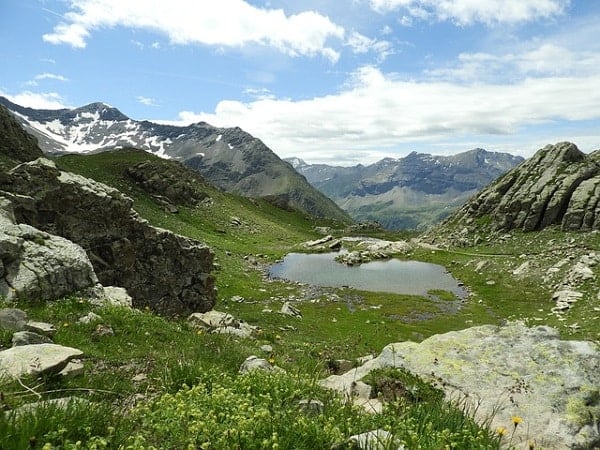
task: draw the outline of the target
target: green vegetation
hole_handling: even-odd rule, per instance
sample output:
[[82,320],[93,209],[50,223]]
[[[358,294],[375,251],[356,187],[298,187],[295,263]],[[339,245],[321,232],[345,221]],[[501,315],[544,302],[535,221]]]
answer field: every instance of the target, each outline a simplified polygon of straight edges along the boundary
[[[264,268],[304,241],[318,237],[313,227],[337,225],[320,222],[300,213],[282,210],[265,201],[229,195],[207,185],[200,186],[212,200],[193,207],[178,206],[178,214],[168,213],[149,194],[122,175],[128,166],[153,157],[134,150],[82,156],[67,156],[56,159],[58,166],[116,187],[132,198],[136,211],[150,223],[202,241],[213,248],[219,269],[215,272],[219,296],[217,308],[260,328],[257,340],[195,331],[182,319],[165,319],[146,312],[91,305],[86,299],[72,298],[46,304],[24,303],[13,305],[26,310],[31,318],[56,324],[58,330],[54,342],[83,350],[85,375],[64,379],[0,381],[1,405],[10,414],[0,414],[0,448],[15,449],[94,448],[98,449],[195,448],[225,449],[234,448],[329,448],[354,434],[380,428],[390,431],[408,449],[499,449],[499,435],[473,423],[459,405],[447,405],[433,387],[398,370],[375,372],[368,381],[390,401],[382,415],[364,415],[330,392],[320,389],[315,381],[326,376],[332,360],[355,358],[380,351],[388,343],[407,340],[420,341],[432,335],[486,323],[497,324],[510,318],[558,327],[565,337],[599,340],[600,335],[588,318],[598,316],[598,302],[578,302],[563,322],[551,314],[550,285],[539,281],[549,266],[557,262],[551,251],[566,245],[592,249],[600,247],[600,234],[566,234],[549,230],[534,234],[515,234],[511,240],[489,242],[473,248],[440,250],[417,248],[407,258],[442,264],[469,288],[471,295],[464,301],[440,290],[423,297],[340,289],[308,289],[293,283],[265,279]],[[263,356],[287,372],[240,375],[237,370],[248,355]],[[75,401],[65,409],[46,405],[26,414],[17,413],[19,407],[34,400],[68,396],[90,401],[91,407]],[[544,254],[543,263],[521,278],[511,272],[523,262],[522,254]],[[98,323],[80,324],[77,320],[92,310],[115,332],[113,336],[96,333]],[[277,313],[284,299],[304,299],[295,304],[303,315],[302,320]],[[298,400],[321,400],[324,410],[316,415],[300,410]],[[583,287],[595,299],[600,286],[593,279]],[[10,346],[11,333],[0,333],[0,346]],[[269,344],[273,350],[267,353],[260,347]],[[245,298],[243,302],[232,301],[233,295]],[[388,233],[384,237],[408,238]],[[484,260],[484,268],[474,270]]]

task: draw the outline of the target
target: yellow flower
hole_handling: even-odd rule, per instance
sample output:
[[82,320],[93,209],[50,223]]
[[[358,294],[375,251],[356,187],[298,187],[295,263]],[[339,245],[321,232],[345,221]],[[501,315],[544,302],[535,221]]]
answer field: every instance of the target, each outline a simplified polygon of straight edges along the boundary
[[505,435],[507,431],[505,427],[498,427],[495,432],[501,436]]
[[517,427],[521,422],[522,424],[522,418],[518,416],[512,416],[511,420],[515,427]]
[[63,327],[68,327],[69,325],[69,323],[68,322],[64,322],[63,325]]

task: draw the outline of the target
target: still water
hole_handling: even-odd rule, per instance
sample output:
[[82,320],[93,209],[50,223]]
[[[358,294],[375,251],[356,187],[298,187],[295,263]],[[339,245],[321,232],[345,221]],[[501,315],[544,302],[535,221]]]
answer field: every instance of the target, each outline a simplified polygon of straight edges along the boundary
[[351,267],[334,261],[338,253],[311,254],[289,253],[282,261],[271,266],[269,270],[269,276],[324,287],[339,287],[346,286],[361,290],[414,295],[425,295],[430,289],[440,289],[452,292],[462,298],[466,297],[466,292],[446,270],[443,266],[415,261],[402,261],[394,259],[383,261],[375,261]]

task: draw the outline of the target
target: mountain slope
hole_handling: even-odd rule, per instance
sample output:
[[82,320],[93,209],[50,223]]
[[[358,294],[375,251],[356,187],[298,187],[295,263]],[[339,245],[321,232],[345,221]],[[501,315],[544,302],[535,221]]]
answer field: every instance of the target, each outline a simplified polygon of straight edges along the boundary
[[43,155],[37,144],[36,139],[32,136],[25,132],[19,123],[10,113],[6,108],[0,105],[0,158],[5,159],[9,159],[15,162],[23,162],[33,160]]
[[142,149],[161,157],[181,161],[198,171],[211,182],[223,190],[251,197],[265,197],[280,206],[299,209],[317,217],[349,222],[350,218],[336,204],[310,185],[307,181],[284,162],[261,141],[238,128],[217,128],[202,122],[183,127],[129,119],[117,109],[103,103],[93,103],[80,108],[55,110],[39,110],[21,107],[0,96],[0,104],[4,105],[19,119],[26,130],[37,138],[40,148],[47,154],[84,153],[131,147]]
[[452,156],[436,156],[414,152],[401,159],[386,158],[369,166],[338,167],[323,165],[310,165],[297,158],[291,158],[287,160],[317,188],[332,199],[356,220],[377,220],[390,229],[423,228],[444,218],[487,184],[522,161],[524,159],[509,154],[489,152],[482,149],[475,149]]

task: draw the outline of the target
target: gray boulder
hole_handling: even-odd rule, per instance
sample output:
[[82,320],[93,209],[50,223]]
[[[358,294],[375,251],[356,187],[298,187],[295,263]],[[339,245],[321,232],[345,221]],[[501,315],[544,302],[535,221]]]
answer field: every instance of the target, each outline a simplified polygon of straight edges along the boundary
[[208,331],[219,334],[229,334],[244,338],[253,338],[259,328],[237,319],[228,313],[212,310],[205,313],[193,313],[188,318],[188,323],[194,328]]
[[99,281],[104,285],[125,287],[133,299],[133,305],[138,308],[147,306],[157,312],[170,315],[212,309],[216,299],[213,277],[210,273],[213,266],[213,252],[202,243],[151,226],[132,209],[133,200],[115,189],[81,176],[59,170],[52,161],[41,158],[31,162],[20,164],[8,172],[6,178],[0,181],[0,189],[10,192],[16,218],[19,223],[26,223],[48,233],[59,235],[80,245],[88,255]]
[[16,224],[11,203],[8,199],[0,197],[0,288],[0,296],[8,299],[51,300],[95,286],[98,282],[91,263],[85,251],[79,246],[68,240],[37,229],[25,224]]
[[3,309],[0,309],[0,329],[16,331],[21,331],[25,329],[25,326],[28,321],[28,316],[26,312],[19,309],[11,308],[7,308]]
[[270,362],[263,358],[260,358],[254,355],[252,355],[245,360],[240,367],[239,372],[243,374],[244,373],[248,373],[257,370],[272,372],[281,370],[279,367],[273,366]]
[[0,352],[0,379],[8,377],[21,377],[26,375],[37,376],[58,373],[66,367],[69,361],[82,356],[83,352],[78,349],[47,343],[14,347]]
[[282,306],[280,313],[285,315],[289,315],[293,317],[299,318],[303,317],[301,312],[295,307],[290,303],[286,301]]
[[47,343],[52,343],[51,339],[44,335],[29,331],[19,331],[14,333],[12,339],[12,343],[13,347],[27,345]]
[[331,376],[321,382],[324,386],[350,394],[353,384],[375,369],[385,367],[403,367],[428,381],[434,382],[445,391],[447,399],[464,402],[481,423],[488,423],[492,429],[503,427],[513,431],[512,417],[519,416],[523,421],[515,430],[512,442],[516,446],[525,445],[530,437],[535,437],[537,447],[548,449],[569,449],[592,448],[600,444],[600,351],[596,343],[581,341],[563,341],[556,330],[543,326],[528,328],[519,322],[500,327],[488,325],[433,336],[418,344],[411,341],[387,345],[378,357],[340,376]]

